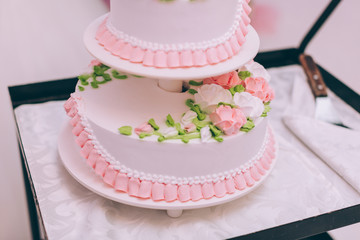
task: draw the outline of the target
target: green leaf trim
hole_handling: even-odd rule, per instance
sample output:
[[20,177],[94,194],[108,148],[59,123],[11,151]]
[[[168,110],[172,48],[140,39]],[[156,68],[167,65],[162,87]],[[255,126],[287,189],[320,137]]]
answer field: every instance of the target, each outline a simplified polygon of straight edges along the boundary
[[199,82],[192,80],[190,80],[189,83],[189,85],[195,86],[199,86],[203,85],[203,81]]
[[132,133],[132,127],[130,126],[125,126],[121,127],[118,129],[120,134],[130,136]]
[[175,125],[175,123],[171,115],[169,113],[166,118],[166,125],[169,127],[174,127]]
[[159,126],[156,124],[154,119],[152,117],[148,122],[148,124],[150,124],[152,128],[156,131],[157,130],[159,130]]
[[246,123],[241,127],[240,131],[247,132],[248,132],[254,128],[255,126],[255,125],[251,119],[249,118],[248,118]]
[[190,89],[189,88],[188,93],[193,95],[199,92],[194,89]]
[[113,77],[117,79],[123,79],[121,80],[126,79],[129,77],[127,75],[121,74],[117,71],[116,70],[112,70],[111,72]]
[[251,77],[251,73],[248,71],[240,71],[239,73],[238,71],[238,75],[240,79],[245,80],[247,77]]

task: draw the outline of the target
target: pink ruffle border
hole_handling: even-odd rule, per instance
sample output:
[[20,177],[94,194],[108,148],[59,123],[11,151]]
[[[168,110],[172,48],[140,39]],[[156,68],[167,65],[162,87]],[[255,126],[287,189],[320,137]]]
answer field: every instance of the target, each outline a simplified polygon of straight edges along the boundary
[[251,12],[251,8],[248,4],[249,0],[243,2],[244,15],[242,14],[238,27],[233,35],[228,39],[219,45],[203,50],[200,49],[196,50],[168,51],[159,50],[153,51],[149,49],[143,49],[138,46],[134,46],[122,39],[118,39],[106,26],[107,18],[100,24],[95,37],[99,44],[112,54],[133,63],[140,63],[145,66],[149,67],[164,68],[176,68],[199,67],[216,64],[224,61],[239,53],[241,48],[245,41],[245,37],[248,32],[248,26],[251,20],[248,16]]
[[73,127],[72,131],[76,138],[76,142],[81,148],[80,153],[90,167],[94,169],[95,173],[101,177],[105,183],[109,185],[118,191],[126,193],[130,196],[145,199],[151,199],[154,201],[162,201],[171,202],[177,200],[181,202],[186,202],[190,200],[195,201],[202,199],[209,199],[215,196],[219,198],[223,197],[227,194],[232,194],[237,190],[241,191],[252,186],[263,177],[270,168],[272,163],[275,158],[275,144],[274,135],[269,127],[269,141],[262,156],[258,159],[246,170],[216,182],[206,182],[203,184],[185,184],[179,185],[171,183],[167,184],[145,180],[133,177],[128,177],[126,173],[122,173],[114,169],[99,153],[97,149],[95,149],[91,139],[91,134],[85,130],[81,122],[81,118],[78,113],[78,109],[75,97],[71,97],[65,102],[64,107],[67,114],[71,118],[70,122]]

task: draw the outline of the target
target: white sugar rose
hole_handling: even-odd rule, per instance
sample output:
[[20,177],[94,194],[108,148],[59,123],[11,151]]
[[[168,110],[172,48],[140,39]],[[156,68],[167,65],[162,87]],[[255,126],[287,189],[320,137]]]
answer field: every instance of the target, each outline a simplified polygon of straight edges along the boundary
[[213,84],[207,84],[202,86],[198,89],[198,93],[194,94],[195,99],[195,103],[199,105],[202,110],[208,113],[210,113],[216,109],[217,105],[221,102],[227,103],[231,103],[232,99],[232,95],[231,95],[230,91],[225,89],[219,85]]
[[204,126],[206,127],[201,128],[200,132],[201,138],[201,142],[204,142],[202,143],[206,142],[210,141],[210,140],[212,136],[209,126]]
[[252,61],[252,62],[246,64],[239,70],[242,71],[250,71],[248,72],[252,73],[252,77],[257,78],[257,77],[261,77],[265,79],[268,83],[270,81],[271,77],[270,75],[264,67],[260,64],[256,62]]
[[192,121],[192,120],[197,117],[197,113],[194,112],[194,111],[188,110],[190,111],[187,111],[181,119],[182,120],[180,120],[183,125],[185,126],[193,122]]
[[237,105],[240,109],[245,115],[245,116],[253,119],[259,117],[260,117],[264,110],[264,105],[262,101],[257,97],[254,96],[247,92],[243,92],[239,93],[235,93],[234,98],[233,100],[235,105]]
[[162,133],[164,137],[169,137],[176,136],[178,135],[178,131],[174,128],[172,127],[171,127],[164,129],[162,132]]

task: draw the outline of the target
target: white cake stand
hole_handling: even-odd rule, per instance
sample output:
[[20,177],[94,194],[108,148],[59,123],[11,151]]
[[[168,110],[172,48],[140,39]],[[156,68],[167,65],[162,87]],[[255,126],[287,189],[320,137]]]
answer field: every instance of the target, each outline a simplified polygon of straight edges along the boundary
[[[171,217],[180,217],[184,209],[194,209],[213,206],[226,203],[241,197],[249,193],[254,190],[264,182],[271,172],[276,162],[276,157],[273,161],[271,167],[262,178],[251,187],[248,187],[244,190],[240,191],[236,190],[234,194],[228,194],[221,198],[213,197],[210,199],[202,199],[195,202],[191,201],[185,202],[181,202],[177,200],[173,202],[168,202],[162,201],[156,202],[150,199],[141,199],[129,196],[127,193],[120,192],[109,186],[98,176],[95,173],[86,163],[80,154],[80,147],[76,145],[74,137],[71,131],[72,127],[69,122],[63,126],[63,127],[59,136],[58,143],[58,151],[63,164],[70,174],[74,178],[81,184],[90,190],[104,197],[120,203],[143,208],[167,210],[167,214]],[[277,157],[278,147],[276,145],[276,151],[275,155]]]
[[260,43],[258,35],[254,29],[249,25],[249,31],[246,37],[246,41],[241,48],[240,52],[229,60],[213,65],[209,65],[202,67],[178,68],[173,69],[165,68],[146,67],[139,63],[131,63],[130,61],[124,60],[119,57],[113,55],[109,52],[105,50],[103,46],[101,46],[95,38],[96,32],[99,26],[106,17],[107,14],[98,18],[89,25],[84,34],[84,42],[87,49],[90,53],[102,63],[120,71],[143,76],[154,79],[173,80],[182,80],[201,79],[219,75],[230,72],[242,66],[254,58],[258,52]]

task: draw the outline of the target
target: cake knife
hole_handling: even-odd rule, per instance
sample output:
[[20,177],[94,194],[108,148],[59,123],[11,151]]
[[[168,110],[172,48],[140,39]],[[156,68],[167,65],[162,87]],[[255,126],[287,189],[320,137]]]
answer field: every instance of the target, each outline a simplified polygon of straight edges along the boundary
[[304,54],[299,55],[299,60],[307,76],[308,82],[313,94],[315,98],[315,118],[322,121],[345,127],[340,119],[336,110],[332,104],[330,99],[327,94],[327,88],[324,81],[319,69],[311,56]]

